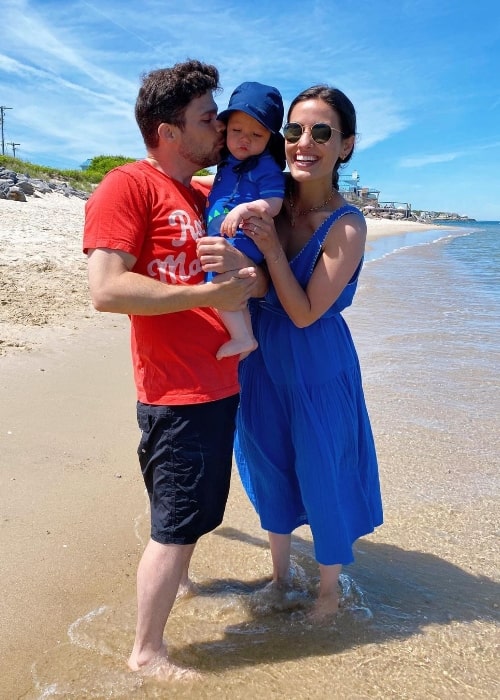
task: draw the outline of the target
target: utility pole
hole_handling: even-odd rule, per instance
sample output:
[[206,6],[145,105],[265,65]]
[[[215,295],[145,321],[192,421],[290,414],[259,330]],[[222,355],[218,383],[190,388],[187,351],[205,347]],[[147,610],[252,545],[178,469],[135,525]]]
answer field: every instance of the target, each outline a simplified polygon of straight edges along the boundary
[[9,109],[13,109],[11,107],[1,106],[0,107],[0,113],[1,135],[2,155],[5,155],[4,129],[4,116],[5,110]]
[[16,146],[20,146],[20,143],[8,142],[7,141],[6,145],[10,145],[12,148],[13,152],[13,156],[15,159],[16,155]]

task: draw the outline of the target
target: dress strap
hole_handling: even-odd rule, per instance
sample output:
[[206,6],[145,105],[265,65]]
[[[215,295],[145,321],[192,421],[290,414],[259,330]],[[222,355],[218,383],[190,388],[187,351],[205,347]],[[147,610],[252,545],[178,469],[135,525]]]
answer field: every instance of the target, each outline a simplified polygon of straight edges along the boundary
[[363,217],[363,215],[361,211],[353,205],[347,204],[335,210],[318,228],[312,238],[311,241],[313,248],[311,248],[312,256],[311,265],[309,269],[309,275],[311,275],[319,259],[323,252],[323,245],[331,227],[338,219],[347,214],[356,214]]
[[317,230],[315,235],[320,247],[322,248],[325,240],[333,223],[346,214],[356,214],[363,217],[362,212],[355,206],[348,204],[335,210],[320,226]]

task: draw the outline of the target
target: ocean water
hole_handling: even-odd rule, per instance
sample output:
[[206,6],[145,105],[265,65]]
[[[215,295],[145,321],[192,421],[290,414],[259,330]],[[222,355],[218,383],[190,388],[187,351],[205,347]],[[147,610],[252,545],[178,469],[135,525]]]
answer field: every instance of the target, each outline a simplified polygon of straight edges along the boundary
[[[129,600],[100,600],[68,629],[66,643],[45,652],[32,666],[33,690],[29,698],[218,698],[222,700],[260,698],[487,698],[498,697],[497,651],[499,618],[498,523],[499,501],[499,302],[500,222],[479,222],[453,225],[436,230],[382,238],[370,244],[355,303],[345,314],[360,356],[366,396],[377,445],[385,510],[385,524],[375,533],[356,545],[356,562],[345,570],[342,613],[334,624],[311,626],[305,614],[314,594],[317,574],[308,528],[302,528],[293,536],[294,592],[278,605],[266,596],[264,585],[271,568],[266,540],[235,476],[224,525],[201,541],[195,554],[193,570],[201,595],[177,602],[166,629],[173,660],[199,670],[203,680],[165,686],[126,672],[125,663],[133,636],[135,610],[133,581]],[[147,505],[134,521],[140,543],[148,537]]]
[[[366,264],[356,302],[346,314],[360,354],[367,395],[376,394],[372,408],[379,435],[392,434],[395,429],[407,430],[409,425],[440,435],[433,448],[445,443],[457,454],[467,453],[467,460],[456,465],[469,489],[468,496],[491,493],[493,482],[498,488],[499,430],[500,405],[498,373],[500,365],[500,222],[478,222],[442,227],[444,229],[380,239],[367,251]],[[460,500],[464,489],[444,481],[442,487],[450,498],[455,491]],[[472,470],[465,466],[473,460],[487,460],[481,469]],[[378,405],[380,392],[384,395],[383,408]]]
[[437,251],[442,251],[453,268],[461,271],[475,282],[482,289],[491,293],[498,303],[500,296],[500,222],[494,221],[468,222],[444,225],[440,228],[419,232],[412,231],[393,236],[382,237],[368,244],[364,262],[369,263],[394,254],[402,254],[410,249],[430,246]]
[[[450,409],[466,411],[470,417],[475,416],[488,420],[498,417],[497,375],[500,356],[499,316],[500,294],[500,222],[478,222],[450,226],[446,228],[379,239],[369,246],[357,301],[345,316],[357,338],[358,349],[363,356],[362,363],[365,382],[386,381],[388,372],[401,378],[401,389],[405,388],[416,398],[423,400],[428,408],[434,403],[447,404]],[[445,416],[430,417],[427,410],[421,420],[434,420],[436,426],[447,421]],[[454,429],[451,420],[447,427]],[[438,391],[445,385],[446,391]]]

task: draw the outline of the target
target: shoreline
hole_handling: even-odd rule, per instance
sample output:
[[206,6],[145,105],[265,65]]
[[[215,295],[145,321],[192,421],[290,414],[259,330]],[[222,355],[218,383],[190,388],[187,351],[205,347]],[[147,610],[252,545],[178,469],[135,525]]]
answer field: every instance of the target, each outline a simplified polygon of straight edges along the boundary
[[[86,258],[81,251],[85,201],[55,193],[51,193],[21,202],[0,199],[0,357],[8,353],[32,349],[50,339],[54,327],[64,335],[78,327],[88,319],[95,319],[98,315],[92,307],[88,295]],[[411,222],[366,218],[368,231],[367,244],[379,238],[411,232],[417,233],[444,227]]]

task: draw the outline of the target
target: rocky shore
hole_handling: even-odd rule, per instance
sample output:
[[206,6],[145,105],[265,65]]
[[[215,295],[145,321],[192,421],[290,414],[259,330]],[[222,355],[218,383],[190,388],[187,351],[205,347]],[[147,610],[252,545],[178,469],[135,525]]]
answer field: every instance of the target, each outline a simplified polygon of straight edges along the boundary
[[69,197],[77,197],[83,200],[88,199],[89,193],[74,188],[64,181],[57,179],[46,179],[33,178],[26,174],[19,173],[1,166],[0,167],[0,199],[4,199],[23,202],[27,201],[27,197],[33,196],[36,197],[54,192]]

